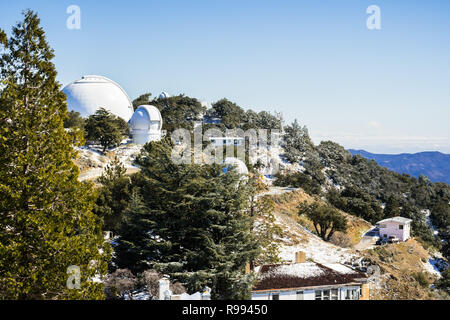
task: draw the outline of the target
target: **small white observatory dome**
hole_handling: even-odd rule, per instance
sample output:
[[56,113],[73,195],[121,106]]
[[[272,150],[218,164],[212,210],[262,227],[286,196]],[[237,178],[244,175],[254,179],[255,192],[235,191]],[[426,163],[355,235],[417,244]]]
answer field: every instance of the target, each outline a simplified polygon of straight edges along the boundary
[[132,137],[134,143],[143,145],[151,141],[157,141],[161,139],[162,119],[161,113],[155,106],[149,105],[140,105],[136,110],[132,116],[129,122]]
[[236,169],[239,174],[245,175],[249,174],[248,169],[244,162],[237,158],[231,157],[227,157],[223,162],[223,164],[228,165],[228,166],[224,168],[224,171],[225,173],[233,167]]
[[128,122],[133,113],[132,102],[124,90],[115,82],[105,77],[94,75],[82,76],[82,79],[74,81],[68,85],[62,90],[67,96],[68,107],[69,111],[75,111],[80,113],[82,117],[87,117],[95,113],[98,109],[102,107],[109,111],[113,114],[123,119]]
[[163,92],[159,95],[158,99],[163,99],[170,98],[170,96],[167,92]]

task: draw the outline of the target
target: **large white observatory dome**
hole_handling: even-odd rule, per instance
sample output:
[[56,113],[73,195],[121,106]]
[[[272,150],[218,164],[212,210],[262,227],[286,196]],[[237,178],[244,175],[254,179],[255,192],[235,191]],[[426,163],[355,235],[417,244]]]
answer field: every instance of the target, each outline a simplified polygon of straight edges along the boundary
[[128,122],[133,113],[133,107],[129,97],[123,89],[115,82],[105,77],[94,75],[82,76],[82,79],[74,81],[68,85],[62,90],[67,96],[68,107],[69,111],[75,111],[80,113],[82,117],[87,117],[95,113],[98,109],[102,107]]
[[151,141],[157,141],[161,139],[162,117],[159,109],[154,106],[150,105],[140,105],[136,110],[129,122],[132,138],[133,136],[133,142],[137,144],[144,144]]

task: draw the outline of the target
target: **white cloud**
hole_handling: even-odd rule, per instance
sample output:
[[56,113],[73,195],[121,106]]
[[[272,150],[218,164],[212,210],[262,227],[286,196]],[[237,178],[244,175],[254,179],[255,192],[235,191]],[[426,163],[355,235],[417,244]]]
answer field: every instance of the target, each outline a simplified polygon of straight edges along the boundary
[[369,127],[375,128],[379,128],[383,125],[380,122],[376,121],[371,121],[368,123]]
[[328,140],[334,141],[342,145],[347,149],[363,149],[370,152],[379,153],[389,153],[393,154],[400,153],[413,153],[427,151],[439,151],[445,153],[450,154],[450,137],[437,137],[415,136],[378,135],[359,135],[351,133],[343,133],[337,134],[328,133],[324,134],[311,135],[315,144]]

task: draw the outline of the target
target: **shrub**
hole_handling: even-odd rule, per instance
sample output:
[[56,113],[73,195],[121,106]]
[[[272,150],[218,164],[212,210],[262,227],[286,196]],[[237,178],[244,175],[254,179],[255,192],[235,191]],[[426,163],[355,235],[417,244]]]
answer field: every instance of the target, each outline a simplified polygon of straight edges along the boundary
[[412,274],[412,276],[416,282],[418,282],[420,286],[421,286],[424,288],[428,287],[430,283],[426,275],[422,272],[419,272]]

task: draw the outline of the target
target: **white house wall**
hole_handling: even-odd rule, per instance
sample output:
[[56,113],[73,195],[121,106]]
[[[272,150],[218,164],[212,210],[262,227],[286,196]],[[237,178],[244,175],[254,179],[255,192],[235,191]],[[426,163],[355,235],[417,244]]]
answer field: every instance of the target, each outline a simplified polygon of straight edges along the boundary
[[[387,238],[391,236],[395,236],[396,237],[401,241],[405,241],[409,239],[410,235],[410,224],[404,224],[396,222],[386,222],[381,224],[379,229],[380,237],[384,237],[384,235],[387,235]],[[403,229],[399,229],[399,225],[403,225]],[[385,228],[382,228],[381,225],[385,226]]]
[[[272,294],[279,294],[279,300],[297,300],[297,290],[292,291],[281,291],[283,292],[274,291],[272,292],[252,293],[252,300],[272,300]],[[338,288],[339,292],[338,300],[345,300],[346,298],[347,290],[354,292],[360,292],[360,286],[353,286],[349,287]],[[303,300],[315,300],[315,290],[303,290],[303,296]],[[322,289],[317,289],[320,290]]]
[[[284,291],[280,292],[274,291],[273,292],[255,293],[252,294],[252,300],[272,300],[272,294],[279,294],[279,300],[297,300],[297,291]],[[315,291],[313,290],[305,290],[307,291],[303,291],[303,300],[315,300]]]

